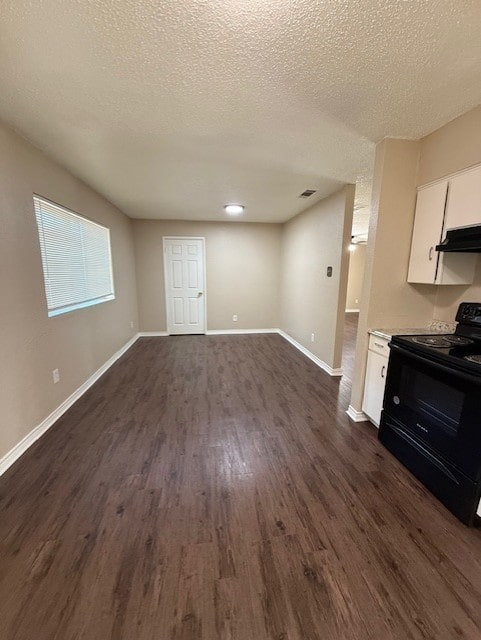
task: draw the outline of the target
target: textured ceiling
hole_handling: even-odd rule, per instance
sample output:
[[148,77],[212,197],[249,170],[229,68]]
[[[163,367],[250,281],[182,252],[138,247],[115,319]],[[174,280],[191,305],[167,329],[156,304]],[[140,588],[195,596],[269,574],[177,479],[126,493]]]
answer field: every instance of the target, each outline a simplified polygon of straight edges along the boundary
[[[236,200],[246,205],[245,220],[284,221],[348,181],[357,183],[355,232],[366,227],[374,144],[384,136],[419,137],[481,102],[481,2],[475,0],[108,0],[3,0],[0,6],[0,117],[133,217],[221,220],[223,203]],[[300,200],[297,195],[306,188],[319,190],[310,200]]]

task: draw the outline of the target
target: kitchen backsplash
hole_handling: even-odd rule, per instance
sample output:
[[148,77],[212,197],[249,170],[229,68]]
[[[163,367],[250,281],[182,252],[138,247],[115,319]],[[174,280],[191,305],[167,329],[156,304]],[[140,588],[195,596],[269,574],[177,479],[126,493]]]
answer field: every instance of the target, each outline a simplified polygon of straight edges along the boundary
[[452,322],[448,322],[441,320],[434,320],[429,324],[429,329],[437,332],[441,332],[450,333],[454,332],[457,323]]

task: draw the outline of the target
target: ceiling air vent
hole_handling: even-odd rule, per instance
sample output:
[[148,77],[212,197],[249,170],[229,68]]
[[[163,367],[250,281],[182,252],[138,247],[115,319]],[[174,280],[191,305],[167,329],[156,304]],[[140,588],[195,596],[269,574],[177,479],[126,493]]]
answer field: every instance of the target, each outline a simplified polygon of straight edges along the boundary
[[307,198],[311,196],[315,193],[316,193],[316,190],[312,190],[308,189],[301,193],[299,197],[303,198]]

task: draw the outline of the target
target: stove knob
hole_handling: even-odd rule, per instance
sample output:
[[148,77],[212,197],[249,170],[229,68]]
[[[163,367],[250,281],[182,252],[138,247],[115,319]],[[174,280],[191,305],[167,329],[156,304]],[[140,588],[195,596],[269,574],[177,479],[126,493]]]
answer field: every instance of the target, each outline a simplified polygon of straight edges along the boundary
[[395,405],[399,405],[400,403],[400,398],[396,395],[393,397],[393,401]]

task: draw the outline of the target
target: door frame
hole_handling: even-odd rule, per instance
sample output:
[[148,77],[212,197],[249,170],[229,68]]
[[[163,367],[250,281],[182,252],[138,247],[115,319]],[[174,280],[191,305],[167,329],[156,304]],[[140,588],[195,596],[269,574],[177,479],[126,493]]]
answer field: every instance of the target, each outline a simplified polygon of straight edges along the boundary
[[207,307],[206,264],[206,241],[205,237],[193,236],[163,236],[163,267],[164,271],[163,275],[165,310],[165,317],[167,333],[171,336],[171,326],[170,321],[168,293],[166,280],[167,268],[167,261],[166,240],[192,240],[201,241],[202,245],[203,259],[203,286],[204,308],[204,333],[198,335],[205,335],[207,332]]

